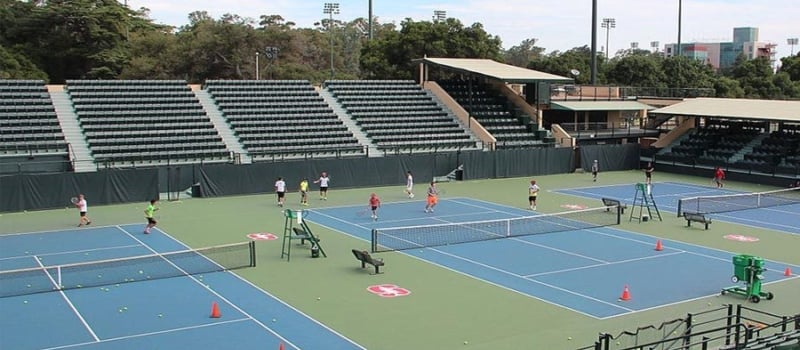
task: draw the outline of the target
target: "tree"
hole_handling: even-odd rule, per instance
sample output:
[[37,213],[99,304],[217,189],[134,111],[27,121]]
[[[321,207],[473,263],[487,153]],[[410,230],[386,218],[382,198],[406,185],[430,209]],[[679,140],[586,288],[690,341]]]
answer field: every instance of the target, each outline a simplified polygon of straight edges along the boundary
[[744,97],[749,98],[761,98],[765,99],[776,98],[780,98],[783,93],[780,88],[776,87],[773,81],[773,71],[768,59],[763,57],[752,59],[748,59],[743,55],[739,55],[729,71],[730,77],[737,80],[744,90]]
[[369,42],[361,51],[361,68],[364,76],[380,79],[411,79],[416,75],[417,71],[412,60],[424,57],[481,58],[500,60],[500,50],[501,42],[499,38],[488,34],[480,23],[475,23],[466,28],[459,20],[449,17],[446,21],[426,22],[416,22],[408,18],[402,22],[400,32],[385,33]]
[[544,54],[545,49],[535,45],[538,40],[534,38],[524,40],[517,45],[512,47],[504,52],[503,53],[505,63],[520,67],[527,67],[530,62]]
[[665,80],[667,87],[675,89],[698,88],[712,88],[714,84],[715,74],[711,66],[701,61],[691,58],[683,56],[674,56],[663,59],[661,62],[662,69],[665,75]]
[[800,53],[796,54],[797,55],[781,58],[781,66],[778,72],[781,73],[781,72],[789,74],[789,79],[795,82],[800,82]]
[[609,64],[609,68],[606,71],[606,76],[609,83],[619,85],[626,86],[656,88],[661,88],[666,87],[666,77],[663,71],[658,58],[648,53],[645,55],[633,53],[628,55],[618,56]]
[[[532,61],[528,64],[528,68],[557,75],[568,77],[570,76],[573,69],[582,73],[575,78],[576,84],[587,84],[591,78],[590,71],[591,49],[587,46],[573,48],[563,53],[555,51],[546,56],[542,56]],[[598,62],[602,62],[600,56],[598,56]],[[602,79],[599,74],[597,78]]]
[[18,53],[13,52],[6,49],[0,44],[0,79],[36,79],[47,80],[47,75],[23,55]]

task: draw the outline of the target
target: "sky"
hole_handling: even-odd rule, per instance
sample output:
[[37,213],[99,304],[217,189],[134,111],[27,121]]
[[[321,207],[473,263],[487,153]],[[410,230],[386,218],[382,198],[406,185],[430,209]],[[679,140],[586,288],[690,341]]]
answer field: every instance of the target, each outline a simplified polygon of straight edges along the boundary
[[[597,50],[606,47],[606,31],[599,24],[603,18],[614,18],[617,26],[608,32],[608,44],[612,57],[618,50],[630,48],[635,41],[640,49],[649,49],[653,41],[658,41],[661,51],[666,43],[676,43],[678,34],[678,2],[682,2],[682,23],[681,42],[709,42],[732,41],[733,27],[759,27],[759,41],[777,43],[777,59],[790,55],[792,49],[787,43],[787,38],[800,38],[800,0],[597,0],[598,10]],[[447,17],[457,18],[467,26],[477,22],[481,23],[489,34],[500,36],[504,50],[519,44],[522,40],[536,38],[538,46],[545,48],[547,53],[591,44],[592,0],[372,0],[373,14],[382,23],[394,22],[399,25],[405,18],[421,21],[430,21],[435,10],[446,11]],[[257,19],[262,15],[281,15],[285,20],[295,22],[298,27],[312,27],[314,22],[327,17],[323,12],[324,3],[337,1],[257,0],[119,0],[134,9],[144,7],[150,9],[150,16],[155,22],[176,26],[188,24],[187,16],[191,11],[204,10],[216,19],[226,13]],[[340,13],[334,17],[345,22],[368,16],[369,0],[339,0]],[[798,53],[800,46],[795,46],[793,52]]]

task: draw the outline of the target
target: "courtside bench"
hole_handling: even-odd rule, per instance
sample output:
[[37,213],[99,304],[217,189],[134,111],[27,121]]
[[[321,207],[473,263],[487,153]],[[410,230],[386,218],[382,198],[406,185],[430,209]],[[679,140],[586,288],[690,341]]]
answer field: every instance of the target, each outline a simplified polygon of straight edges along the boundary
[[362,268],[366,268],[366,264],[369,264],[375,267],[375,274],[380,274],[379,267],[385,265],[383,259],[377,258],[372,257],[367,251],[363,251],[355,249],[352,249],[352,252],[356,259],[360,261]]
[[696,222],[704,224],[706,230],[708,229],[708,225],[712,223],[711,219],[706,217],[705,214],[699,213],[684,212],[683,215],[685,219],[687,222],[687,227],[691,227],[691,223]]
[[602,198],[601,200],[606,207],[612,207],[617,206],[621,209],[621,214],[624,214],[625,209],[628,208],[626,204],[622,203],[618,200],[609,198]]

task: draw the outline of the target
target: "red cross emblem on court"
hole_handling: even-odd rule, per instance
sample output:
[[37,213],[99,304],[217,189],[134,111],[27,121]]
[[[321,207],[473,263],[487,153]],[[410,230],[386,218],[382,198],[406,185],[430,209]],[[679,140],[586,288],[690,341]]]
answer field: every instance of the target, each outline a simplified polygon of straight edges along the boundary
[[246,236],[252,240],[276,240],[277,236],[271,233],[251,233]]
[[406,289],[393,284],[382,284],[380,285],[374,285],[367,288],[368,291],[379,296],[387,298],[399,297],[408,295],[412,292]]

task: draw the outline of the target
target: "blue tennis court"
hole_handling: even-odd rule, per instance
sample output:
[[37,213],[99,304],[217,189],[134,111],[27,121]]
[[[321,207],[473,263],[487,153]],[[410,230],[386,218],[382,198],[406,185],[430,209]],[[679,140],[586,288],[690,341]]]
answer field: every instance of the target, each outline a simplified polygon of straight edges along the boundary
[[[796,234],[800,234],[800,228],[797,224],[797,219],[800,215],[800,203],[756,209],[741,210],[732,212],[710,214],[711,218],[733,223],[787,232]],[[678,201],[683,198],[702,196],[730,195],[745,194],[743,192],[721,189],[711,186],[702,186],[669,182],[653,183],[652,194],[659,210],[676,213],[678,209]],[[629,205],[633,202],[635,194],[635,188],[633,184],[627,185],[617,185],[599,186],[558,190],[554,192],[595,199],[610,198],[617,199]],[[795,193],[793,197],[800,197]]]
[[[0,331],[0,349],[191,349],[278,349],[281,343],[285,349],[364,349],[357,344],[314,320],[229,271],[212,272],[199,275],[188,275],[180,273],[195,267],[189,265],[208,261],[184,253],[188,248],[159,229],[148,235],[141,234],[142,225],[120,225],[0,236],[0,294]],[[138,258],[116,263],[103,263],[104,269],[93,269],[90,264],[71,268],[69,264],[155,255],[157,263]],[[248,259],[238,255],[228,255],[227,247],[214,251],[220,261]],[[42,267],[35,277],[7,271]],[[65,288],[54,291],[26,294],[25,288],[35,291],[53,289],[59,279]],[[217,303],[221,318],[211,318],[212,303]],[[119,275],[110,277],[109,270]],[[108,270],[109,264],[118,268]],[[96,280],[109,280],[108,284]]]
[[[717,294],[723,288],[731,285],[733,253],[663,239],[664,250],[654,250],[658,238],[617,229],[612,226],[498,239],[402,250],[407,254],[431,263],[516,292],[596,318],[608,318]],[[519,218],[538,214],[530,211],[469,198],[442,198],[434,213],[424,213],[424,201],[385,203],[381,207],[378,221],[374,221],[367,215],[359,215],[364,206],[352,206],[312,210],[306,220],[369,241],[372,229],[453,223],[460,225],[473,221]],[[793,277],[783,276],[784,268],[793,266],[768,260],[765,281],[774,282]],[[629,287],[631,301],[619,301],[625,285]],[[447,235],[447,231],[433,231],[434,234]]]

